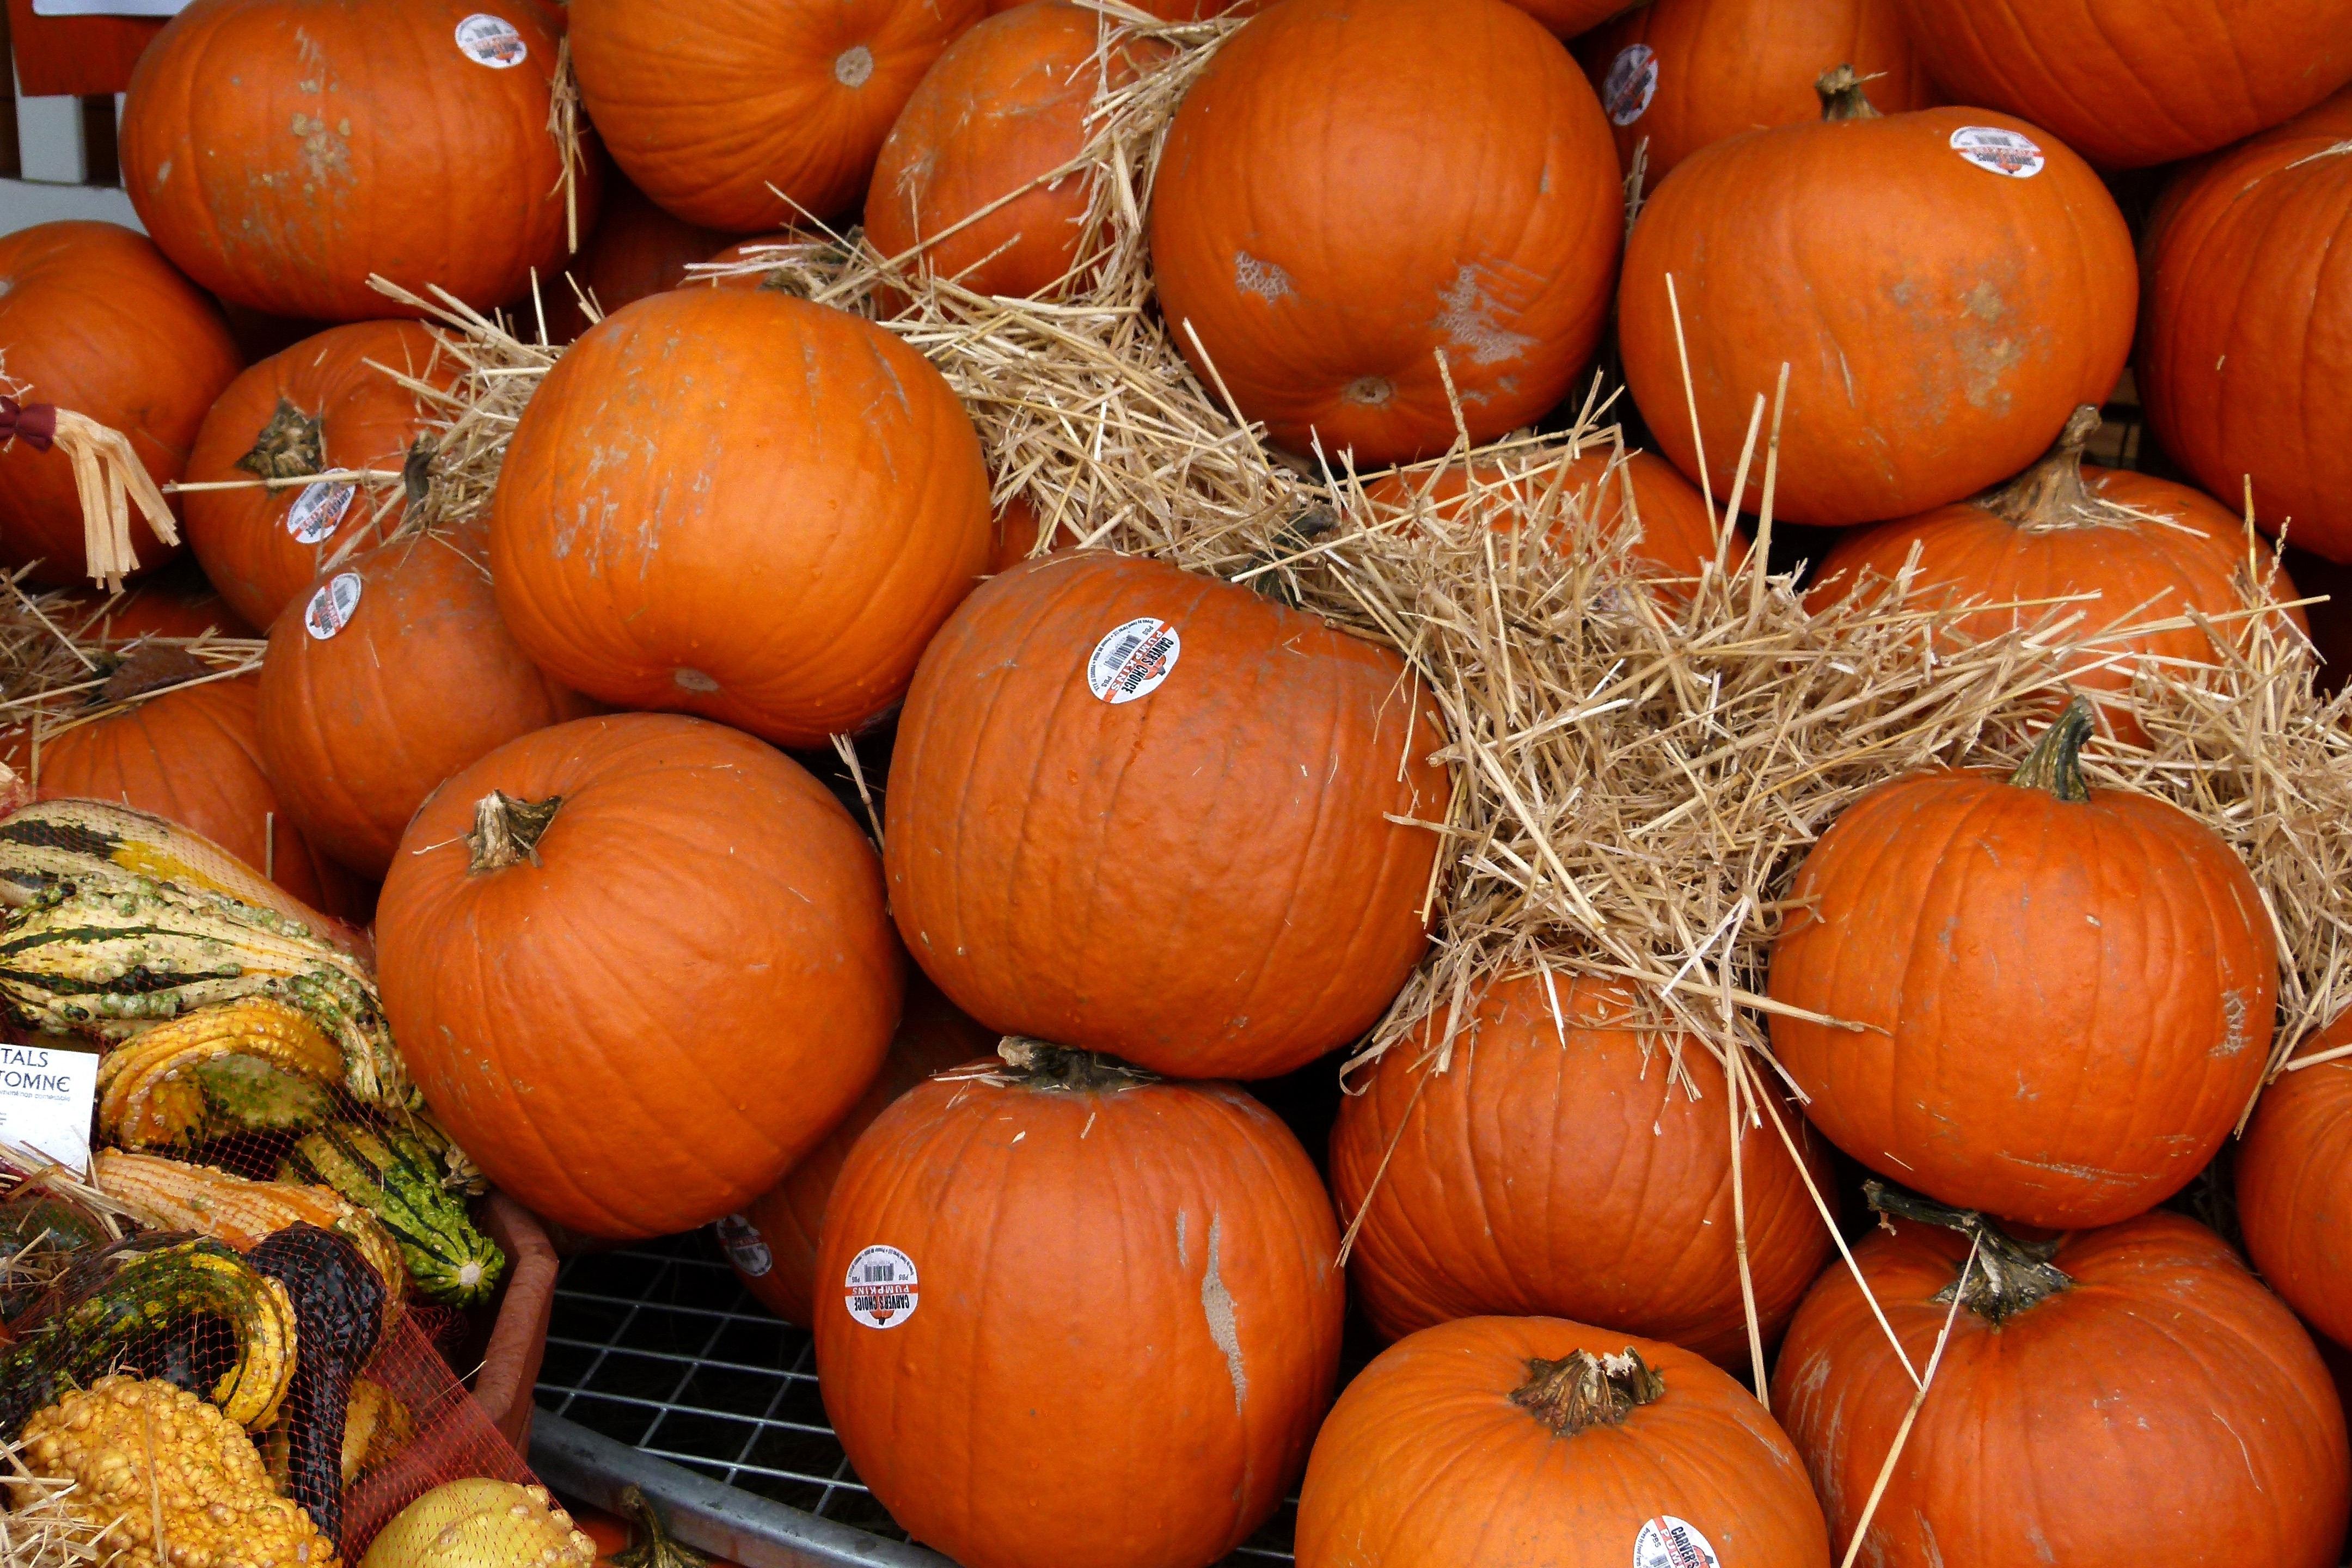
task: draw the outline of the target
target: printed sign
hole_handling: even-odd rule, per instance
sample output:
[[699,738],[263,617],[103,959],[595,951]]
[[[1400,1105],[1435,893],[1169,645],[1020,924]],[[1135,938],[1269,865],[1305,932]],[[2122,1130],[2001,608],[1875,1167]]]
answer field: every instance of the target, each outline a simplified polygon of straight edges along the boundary
[[1171,624],[1149,616],[1133,619],[1113,629],[1097,644],[1087,662],[1087,679],[1094,696],[1116,706],[1147,696],[1162,685],[1181,655],[1181,637]]
[[304,488],[296,498],[287,515],[288,532],[299,543],[316,544],[331,537],[341,524],[349,509],[355,488],[348,484],[317,481]]
[[900,1325],[914,1314],[919,1300],[917,1269],[908,1256],[894,1247],[877,1245],[863,1248],[851,1262],[845,1281],[846,1305],[852,1319],[868,1327],[887,1330]]
[[1662,1515],[1646,1521],[1637,1535],[1633,1554],[1633,1568],[1720,1568],[1718,1558],[1707,1539],[1687,1521],[1670,1515]]
[[516,28],[504,18],[489,14],[473,14],[458,24],[455,35],[457,45],[467,57],[486,67],[501,70],[522,64],[528,57],[527,45]]
[[349,624],[362,595],[362,579],[355,571],[339,574],[314,593],[305,612],[304,623],[310,637],[320,640],[331,639]]
[[724,1216],[714,1226],[716,1236],[736,1270],[750,1278],[761,1278],[771,1272],[773,1263],[772,1254],[756,1226],[743,1214],[736,1213]]
[[1952,132],[1949,145],[1965,159],[1979,167],[2012,178],[2030,178],[2043,169],[2047,162],[2040,146],[2021,133],[1999,128],[1964,126]]
[[1633,44],[1622,49],[1615,58],[1604,78],[1601,100],[1612,122],[1622,127],[1639,120],[1652,103],[1659,80],[1659,68],[1653,49],[1644,44]]
[[79,1172],[87,1172],[89,1163],[91,1127],[100,1058],[94,1053],[31,1046],[0,1045],[0,1142],[37,1152]]

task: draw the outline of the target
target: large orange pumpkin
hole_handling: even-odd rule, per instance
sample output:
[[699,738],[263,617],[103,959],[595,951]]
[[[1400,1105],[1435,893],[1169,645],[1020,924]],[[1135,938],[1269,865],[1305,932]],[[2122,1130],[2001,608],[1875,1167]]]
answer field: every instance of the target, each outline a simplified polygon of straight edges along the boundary
[[2084,785],[2077,753],[2093,729],[2088,700],[2078,698],[2014,776],[1946,769],[1882,784],[1849,807],[1806,857],[1788,894],[1792,910],[1770,956],[1769,994],[1777,1001],[1857,1029],[1776,1012],[1769,1022],[1775,1054],[1808,1098],[1811,1120],[1853,1157],[1940,1200],[2056,1228],[2111,1223],[2144,1211],[2185,1185],[2227,1139],[2264,1072],[2273,1032],[2279,944],[2257,888],[2237,854],[2200,822],[2158,797]]
[[193,559],[184,556],[167,567],[130,583],[121,595],[109,595],[96,589],[66,590],[44,608],[51,620],[69,635],[110,646],[121,646],[143,637],[196,638],[209,632],[222,637],[251,638],[261,635],[229,606]]
[[440,1121],[501,1189],[558,1223],[599,1237],[628,1240],[692,1228],[732,1211],[774,1184],[850,1107],[878,1068],[902,1004],[903,961],[889,931],[878,865],[867,840],[825,788],[792,761],[743,734],[684,716],[631,714],[577,720],[512,740],[441,785],[408,826],[378,907],[377,937],[383,1004],[411,1072]]
[[926,655],[899,721],[887,791],[887,861],[894,912],[909,952],[953,1001],[992,1028],[1096,1048],[1181,1077],[1274,1077],[1352,1039],[1377,1020],[1421,958],[1435,836],[1393,819],[1441,820],[1448,795],[1444,773],[1424,760],[1445,741],[1398,656],[1241,588],[1153,562],[1089,551],[1031,561],[990,580],[942,629]]
[[[434,410],[391,372],[442,386],[456,379],[457,364],[433,331],[413,321],[378,321],[333,327],[254,365],[236,377],[205,416],[188,465],[190,481],[232,483],[358,469],[399,473],[425,435]],[[194,491],[184,497],[190,546],[222,595],[251,625],[267,630],[288,604],[304,594],[320,569],[351,543],[390,538],[404,512],[404,487],[326,481],[284,487]]]
[[[1533,975],[1495,982],[1462,1025],[1446,1070],[1434,1070],[1444,1012],[1415,1038],[1394,1044],[1342,1104],[1331,1138],[1330,1181],[1340,1211],[1362,1218],[1349,1262],[1358,1300],[1380,1331],[1394,1339],[1447,1320],[1493,1313],[1559,1316],[1670,1342],[1719,1363],[1745,1363],[1749,1347],[1738,1260],[1727,1084],[1718,1061],[1694,1038],[1642,1034],[1630,1024],[1632,995],[1615,984]],[[1745,1235],[1761,1334],[1775,1338],[1826,1258],[1831,1240],[1801,1178],[1777,1135],[1750,1127],[1738,1144]],[[1829,1191],[1828,1165],[1809,1140],[1803,1142],[1815,1187]],[[1782,1123],[1801,1136],[1795,1107],[1785,1106]]]
[[499,605],[520,646],[560,681],[609,703],[698,712],[786,745],[810,747],[867,724],[901,697],[926,643],[987,567],[992,534],[988,477],[973,426],[941,374],[897,338],[850,314],[768,290],[688,289],[649,297],[610,316],[565,353],[525,409],[505,459],[493,510],[492,559]]
[[[2248,1253],[2271,1285],[2312,1325],[2341,1344],[2352,1345],[2352,1058],[2337,1058],[2284,1073],[2265,1089],[2233,1163],[2238,1214]],[[2352,1014],[2346,1014],[2300,1054],[2315,1054],[2352,1043]]]
[[1547,1568],[1822,1568],[1829,1562],[1824,1521],[1790,1441],[1752,1395],[1716,1368],[1679,1347],[1552,1318],[1480,1317],[1434,1326],[1390,1348],[1347,1387],[1318,1437],[1300,1499],[1296,1543],[1298,1568],[1485,1568],[1541,1563]]
[[1471,437],[1483,440],[1532,421],[1558,402],[1593,350],[1604,322],[1622,226],[1622,199],[1606,120],[1571,58],[1525,14],[1495,0],[1289,0],[1253,21],[1220,51],[1189,91],[1172,123],[1156,179],[1150,235],[1160,304],[1174,341],[1213,390],[1222,384],[1247,418],[1265,421],[1276,443],[1298,451],[1353,449],[1359,468],[1436,454],[1456,438],[1456,421],[1436,356],[1443,351]]
[[[1628,243],[1618,319],[1627,381],[1661,448],[1687,476],[1699,474],[1690,397],[1695,396],[1714,495],[1727,493],[1756,396],[1774,397],[1783,363],[1790,365],[1776,497],[1778,514],[1796,522],[1840,526],[1911,515],[1966,497],[2017,473],[2049,447],[2076,406],[2106,399],[2129,352],[2137,283],[2130,239],[2115,202],[2083,160],[2031,126],[1979,110],[1937,109],[1880,117],[1841,73],[1823,79],[1828,119],[1719,142],[1686,160],[1644,207]],[[1760,504],[1761,463],[1754,465],[1741,510]]]
[[1232,1084],[1160,1082],[1101,1058],[1034,1042],[1008,1042],[1007,1058],[920,1084],[881,1114],[855,1147],[827,1205],[817,1264],[816,1362],[826,1410],[859,1477],[911,1535],[971,1568],[1195,1568],[1223,1557],[1274,1511],[1298,1473],[1336,1377],[1343,1301],[1336,1223],[1310,1161],[1281,1121]]
[[908,97],[949,42],[982,17],[983,0],[723,0],[712,5],[664,0],[573,0],[570,36],[583,98],[614,159],[633,182],[662,206],[689,222],[735,233],[757,232],[806,218],[829,219],[855,205],[866,189],[877,153]]
[[2235,507],[2250,484],[2258,520],[2331,560],[2352,563],[2352,443],[2343,438],[2347,413],[2345,344],[2352,329],[2352,161],[2338,151],[2352,136],[2352,91],[2347,89],[2284,126],[2183,173],[2165,193],[2145,239],[2146,293],[2138,370],[2147,418],[2165,447],[2205,488]]
[[718,1225],[718,1237],[739,1279],[756,1299],[789,1322],[812,1326],[818,1293],[814,1287],[820,1226],[830,1194],[859,1136],[891,1103],[931,1075],[993,1052],[999,1037],[954,1008],[918,971],[909,977],[903,1016],[880,1070],[845,1118],[771,1190]]
[[1908,30],[1935,76],[1957,100],[2004,110],[2045,127],[2095,164],[2140,168],[2217,149],[2289,118],[2352,79],[2352,12],[2336,0],[2204,0],[2153,6],[2131,0],[1897,0]]
[[281,799],[311,844],[366,877],[382,879],[414,811],[440,782],[514,737],[586,713],[590,706],[550,679],[522,654],[499,619],[485,564],[487,543],[477,527],[448,535],[415,535],[354,557],[313,591],[337,605],[333,615],[288,614],[274,625],[260,674],[260,750]]
[[1654,0],[1579,40],[1575,49],[1612,122],[1621,162],[1630,171],[1636,147],[1646,141],[1646,187],[1652,189],[1683,160],[1704,146],[1744,132],[1811,122],[1820,116],[1814,84],[1824,72],[1846,63],[1869,81],[1872,98],[1888,112],[1925,108],[1941,100],[1905,30],[1895,0]]
[[[348,321],[405,313],[367,282],[375,273],[426,299],[435,285],[483,310],[525,294],[534,268],[543,280],[559,274],[570,246],[562,153],[550,129],[551,88],[560,37],[541,10],[528,3],[481,12],[482,0],[194,0],[147,48],[131,80],[120,134],[124,180],[142,223],[174,263],[223,299],[281,316]],[[593,220],[598,163],[587,158],[577,181],[576,216],[583,230]]]
[[[2045,1568],[2049,1563],[2242,1564],[2334,1568],[2346,1528],[2347,1454],[2343,1410],[2308,1334],[2219,1238],[2189,1218],[2160,1212],[2028,1248],[1993,1235],[1985,1243],[2003,1270],[1998,1283],[1975,1267],[1953,1306],[1969,1240],[1913,1219],[1855,1247],[1871,1300],[1843,1267],[1828,1270],[1792,1323],[1773,1378],[1773,1407],[1805,1458],[1841,1552],[1848,1546],[1948,1320],[1952,1332],[1874,1517],[1860,1561],[1895,1568]],[[1871,1300],[1904,1346],[1898,1359]]]
[[[600,317],[646,296],[677,287],[688,278],[688,265],[705,261],[729,244],[729,235],[681,220],[664,210],[625,179],[608,178],[597,224],[568,267],[568,278],[541,282],[551,342],[570,342],[591,324],[579,295],[583,290],[596,304]],[[533,335],[536,322],[525,316],[526,335]]]
[[[15,395],[26,404],[47,403],[78,413],[126,435],[149,474],[160,482],[182,479],[205,411],[237,374],[240,359],[216,307],[171,267],[147,237],[110,223],[71,221],[39,225],[0,237],[0,365]],[[20,437],[0,449],[0,563],[12,569],[37,562],[30,581],[58,584],[86,581],[83,518],[69,458]],[[176,552],[136,522],[131,537],[142,567],[153,567]]]

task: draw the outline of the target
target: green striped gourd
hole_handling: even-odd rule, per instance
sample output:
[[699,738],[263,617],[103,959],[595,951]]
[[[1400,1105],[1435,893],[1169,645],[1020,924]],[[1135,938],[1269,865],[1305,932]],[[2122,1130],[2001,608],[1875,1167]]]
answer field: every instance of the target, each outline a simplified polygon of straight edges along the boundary
[[398,1131],[381,1131],[356,1122],[339,1121],[298,1138],[278,1173],[280,1179],[330,1187],[349,1201],[373,1212],[391,1234],[419,1291],[427,1299],[455,1306],[469,1306],[488,1299],[505,1268],[503,1253],[471,1224],[461,1197],[443,1184],[439,1160],[425,1141]]

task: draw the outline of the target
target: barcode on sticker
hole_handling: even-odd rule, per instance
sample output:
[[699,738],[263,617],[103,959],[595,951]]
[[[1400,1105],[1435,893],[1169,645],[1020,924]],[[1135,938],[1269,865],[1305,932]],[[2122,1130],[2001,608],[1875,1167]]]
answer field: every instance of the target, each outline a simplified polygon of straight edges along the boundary
[[1087,660],[1087,678],[1090,689],[1097,698],[1115,705],[1135,700],[1158,689],[1173,669],[1181,653],[1181,636],[1171,623],[1148,616],[1132,619],[1112,629],[1098,641]]
[[288,532],[300,544],[316,544],[332,536],[346,514],[355,489],[352,485],[317,480],[299,492],[287,515]]
[[851,1260],[845,1281],[845,1305],[853,1320],[871,1329],[897,1328],[913,1315],[919,1301],[919,1285],[915,1266],[908,1255],[893,1247],[879,1245],[866,1247]]
[[315,591],[304,613],[305,627],[310,637],[320,641],[331,638],[348,625],[362,596],[362,579],[357,572],[347,572],[339,574]]
[[1672,1515],[1661,1515],[1648,1520],[1638,1532],[1633,1553],[1633,1568],[1720,1568],[1719,1561],[1710,1542],[1693,1524]]

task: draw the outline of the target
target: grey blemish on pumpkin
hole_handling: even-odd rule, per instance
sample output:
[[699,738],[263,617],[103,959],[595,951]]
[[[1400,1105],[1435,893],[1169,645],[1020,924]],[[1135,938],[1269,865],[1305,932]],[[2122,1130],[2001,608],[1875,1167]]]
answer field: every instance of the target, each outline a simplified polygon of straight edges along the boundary
[[1245,252],[1237,250],[1234,258],[1235,286],[1244,292],[1255,294],[1271,304],[1296,292],[1292,281],[1279,266],[1255,258]]
[[1346,402],[1361,406],[1379,407],[1386,405],[1393,396],[1394,384],[1387,378],[1375,375],[1367,375],[1356,379],[1342,389],[1341,397]]
[[861,44],[853,47],[837,57],[834,68],[835,78],[841,85],[854,89],[862,87],[874,72],[874,58],[869,47]]
[[1221,1215],[1213,1212],[1207,1240],[1207,1265],[1202,1286],[1202,1303],[1211,1337],[1225,1358],[1234,1389],[1237,1415],[1243,1412],[1247,1385],[1242,1351],[1239,1342],[1233,1300],[1220,1275]]
[[1508,331],[1496,319],[1500,307],[1480,286],[1474,266],[1460,266],[1454,289],[1437,290],[1441,309],[1433,323],[1454,344],[1468,351],[1474,363],[1484,365],[1517,359],[1536,342],[1531,336]]
[[2246,997],[2242,991],[2233,990],[2222,994],[2222,1007],[2226,1031],[2224,1038],[2210,1050],[2210,1054],[2216,1058],[2228,1058],[2242,1053],[2250,1042],[2246,1028],[2249,1010]]
[[689,668],[682,667],[675,669],[673,678],[676,685],[687,690],[708,693],[716,692],[720,689],[719,681],[705,672]]
[[1180,1209],[1176,1218],[1176,1230],[1180,1257],[1180,1267],[1189,1268],[1189,1252],[1187,1236],[1187,1212]]

